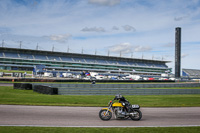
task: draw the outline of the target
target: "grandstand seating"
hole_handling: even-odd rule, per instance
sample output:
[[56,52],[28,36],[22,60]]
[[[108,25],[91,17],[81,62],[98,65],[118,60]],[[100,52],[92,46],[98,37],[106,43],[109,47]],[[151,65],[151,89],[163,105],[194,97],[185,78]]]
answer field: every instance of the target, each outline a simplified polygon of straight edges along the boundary
[[4,57],[4,53],[0,53],[0,57]]
[[165,67],[164,65],[160,64],[155,64],[154,63],[155,67],[162,67],[160,68]]
[[130,65],[126,62],[118,61],[117,60],[118,64],[123,65]]
[[34,57],[34,59],[43,60],[47,60],[47,57],[43,55],[38,55],[40,54],[36,55],[37,54],[33,55]]
[[77,62],[85,63],[85,60],[82,58],[73,57],[73,59],[76,63]]
[[[120,70],[127,73],[132,72],[133,69],[135,73],[138,73],[139,71],[147,73],[160,73],[164,72],[170,69],[164,64],[168,62],[162,61],[156,61],[150,60],[148,61],[140,59],[130,59],[128,58],[126,59],[118,57],[117,58],[102,56],[94,56],[88,55],[90,56],[77,54],[69,53],[71,54],[65,53],[60,53],[62,54],[56,53],[39,51],[39,53],[37,50],[33,51],[34,50],[28,51],[30,50],[16,49],[11,50],[8,48],[2,48],[0,51],[0,57],[4,65],[5,63],[6,65],[5,60],[9,62],[6,64],[11,64],[12,60],[13,58],[15,63],[11,66],[15,66],[18,67],[18,65],[27,66],[27,65],[32,63],[33,65],[42,64],[51,69],[55,67],[59,69],[68,69],[68,70],[72,69],[76,71],[80,71],[84,70],[89,71],[96,71],[115,72],[119,70]],[[9,59],[4,59],[4,58],[8,58]],[[30,61],[25,61],[28,60]]]
[[155,64],[149,63],[144,63],[149,67],[153,67],[154,65]]
[[144,63],[141,63],[137,62],[138,67],[139,66],[144,66],[142,67],[148,66]]
[[33,56],[30,54],[24,54],[20,53],[19,56],[20,54],[20,58],[27,59],[33,59]]
[[61,60],[58,56],[49,55],[47,56],[48,60],[58,61],[62,61]]
[[136,66],[137,65],[133,62],[127,62],[128,65],[132,66]]
[[192,69],[183,69],[182,72],[183,74],[182,75],[186,77],[193,78],[200,78],[200,70]]
[[73,61],[71,57],[66,57],[62,56],[60,57],[62,61],[73,62]]
[[0,57],[4,57],[5,54],[5,57],[18,58],[29,59],[44,60],[61,61],[73,62],[88,63],[97,63],[102,64],[119,65],[128,65],[132,66],[149,67],[155,67],[166,68],[167,66],[163,64],[157,64],[147,63],[135,62],[117,61],[109,60],[95,59],[97,60],[93,59],[86,58],[70,57],[61,56],[59,57],[60,56],[48,55],[49,56],[38,54],[29,54],[19,53],[21,54],[6,52],[3,54],[4,53],[0,53]]
[[107,60],[108,64],[115,64],[116,66],[117,62],[118,61]]
[[98,59],[97,62],[101,64],[107,64],[109,63],[104,60]]
[[85,58],[85,61],[88,63],[97,63],[97,61],[93,59]]
[[19,58],[18,54],[16,53],[5,52],[5,54],[4,52],[5,57],[18,58]]

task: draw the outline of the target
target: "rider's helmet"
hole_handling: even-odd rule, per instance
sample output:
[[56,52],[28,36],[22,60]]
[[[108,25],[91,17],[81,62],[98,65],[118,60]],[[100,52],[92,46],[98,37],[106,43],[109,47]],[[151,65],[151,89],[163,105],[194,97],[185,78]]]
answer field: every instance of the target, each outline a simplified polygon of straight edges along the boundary
[[122,98],[123,96],[121,94],[117,94],[116,96],[115,94],[115,99],[117,100]]

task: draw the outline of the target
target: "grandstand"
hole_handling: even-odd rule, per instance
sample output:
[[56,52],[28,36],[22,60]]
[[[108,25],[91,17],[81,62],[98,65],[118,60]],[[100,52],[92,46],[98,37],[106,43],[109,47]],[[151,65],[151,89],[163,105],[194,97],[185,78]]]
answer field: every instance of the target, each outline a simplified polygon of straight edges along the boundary
[[160,76],[162,73],[171,72],[171,68],[170,68],[165,64],[170,62],[168,61],[155,60],[141,59],[129,58],[119,57],[107,56],[95,55],[83,54],[73,53],[57,52],[38,50],[12,48],[0,47],[0,69],[11,70],[20,70],[33,71],[34,65],[45,65],[45,70],[50,70],[68,72],[77,72],[86,71],[103,73],[118,74],[126,74],[147,75],[151,75]]
[[182,76],[187,78],[194,79],[200,79],[200,70],[194,69],[182,69]]

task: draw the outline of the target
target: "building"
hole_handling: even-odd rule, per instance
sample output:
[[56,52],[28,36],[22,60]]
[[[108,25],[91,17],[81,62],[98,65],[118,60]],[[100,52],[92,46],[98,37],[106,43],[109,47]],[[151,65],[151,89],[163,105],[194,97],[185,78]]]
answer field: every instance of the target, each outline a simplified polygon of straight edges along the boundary
[[186,78],[193,79],[200,79],[200,70],[194,69],[187,69],[183,68],[182,71],[182,76]]
[[140,59],[120,57],[106,56],[97,55],[81,54],[73,53],[57,52],[38,50],[12,48],[0,47],[0,69],[9,70],[20,70],[33,71],[35,65],[44,65],[46,70],[54,71],[71,72],[79,72],[86,71],[103,73],[114,74],[123,74],[148,75],[159,76],[164,73],[170,73],[171,69],[165,64],[171,61],[156,60]]

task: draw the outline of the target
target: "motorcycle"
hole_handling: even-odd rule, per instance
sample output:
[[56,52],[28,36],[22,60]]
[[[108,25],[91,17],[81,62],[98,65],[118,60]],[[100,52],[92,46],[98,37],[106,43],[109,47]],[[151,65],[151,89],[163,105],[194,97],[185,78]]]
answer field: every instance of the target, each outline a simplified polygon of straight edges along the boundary
[[114,102],[116,99],[116,97],[108,103],[108,108],[102,108],[99,112],[99,116],[101,120],[107,121],[111,119],[112,117],[112,111],[114,114],[115,119],[126,119],[130,118],[135,121],[137,121],[141,119],[142,117],[142,112],[140,110],[140,106],[138,105],[132,105],[130,104],[128,105],[129,109],[127,109],[126,105],[125,107],[125,103],[122,103],[118,101],[119,102]]

